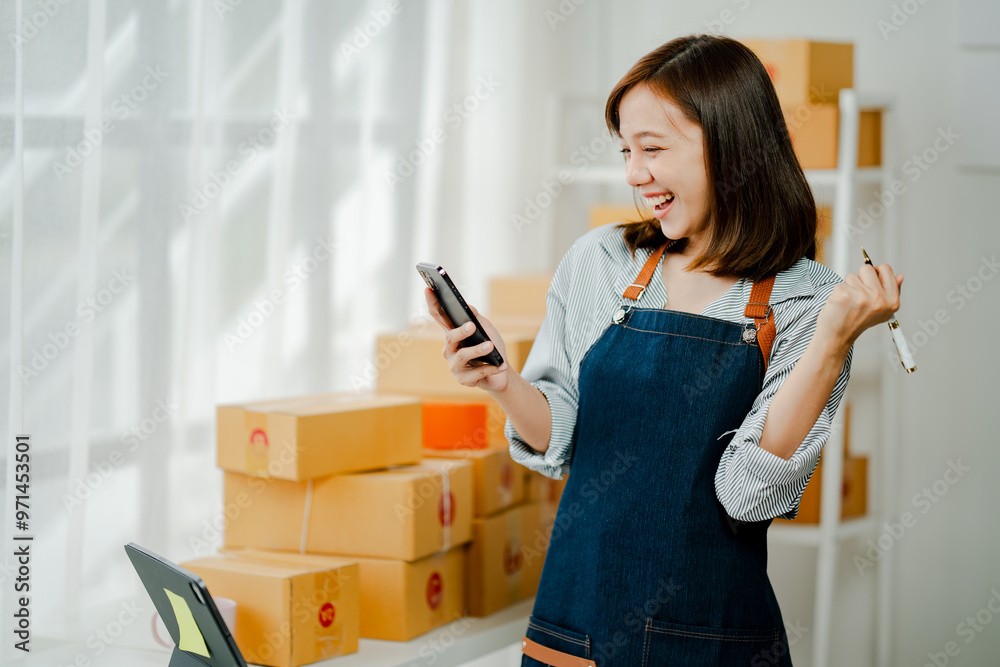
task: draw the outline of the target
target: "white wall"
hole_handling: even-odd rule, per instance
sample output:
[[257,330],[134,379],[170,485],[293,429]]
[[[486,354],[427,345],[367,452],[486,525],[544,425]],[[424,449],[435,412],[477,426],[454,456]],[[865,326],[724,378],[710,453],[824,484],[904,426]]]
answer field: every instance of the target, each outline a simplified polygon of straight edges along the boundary
[[[1000,653],[1000,620],[971,633],[958,625],[987,606],[993,589],[1000,591],[1000,534],[993,511],[1000,501],[997,392],[1000,359],[991,340],[1000,322],[1000,280],[976,281],[977,272],[991,279],[997,269],[980,268],[1000,250],[1000,226],[996,225],[1000,191],[1000,169],[960,167],[959,150],[949,150],[915,180],[901,171],[908,190],[894,203],[900,224],[899,248],[882,249],[878,224],[859,239],[878,263],[885,262],[906,275],[898,318],[914,349],[919,371],[903,379],[897,509],[913,513],[917,523],[891,546],[897,565],[893,606],[896,665],[923,665],[953,641],[959,651],[949,664],[992,665]],[[506,48],[546,54],[534,64],[551,76],[551,89],[602,96],[637,58],[673,36],[717,28],[721,19],[732,37],[799,37],[855,43],[855,88],[894,95],[899,105],[897,136],[900,148],[896,169],[932,146],[940,130],[951,129],[960,136],[953,146],[974,146],[983,139],[962,126],[958,100],[958,3],[941,0],[813,2],[786,0],[686,0],[670,2],[586,0],[551,31],[544,12],[560,5],[552,0],[520,15],[526,23],[521,41]],[[532,125],[522,126],[521,138],[538,158],[523,165],[524,190],[499,199],[477,222],[487,245],[499,239],[514,251],[501,270],[552,268],[571,240],[586,228],[584,203],[602,198],[628,198],[628,189],[575,186],[556,201],[557,216],[520,234],[512,233],[510,215],[539,190],[543,176],[544,113],[539,100]],[[844,543],[840,558],[833,647],[833,665],[874,665],[873,632],[875,577],[858,572],[853,556],[864,555],[868,545],[863,541]],[[772,576],[787,620],[812,627],[814,551],[782,546],[772,551]],[[867,403],[877,395],[877,374],[857,361],[851,389],[857,402],[854,428],[859,451],[877,445],[879,409]],[[914,505],[913,496],[943,477],[950,460],[972,468],[960,479],[934,505]],[[793,648],[796,665],[810,665],[811,635]],[[894,6],[904,13],[903,3],[911,14],[897,13],[898,30],[882,34],[878,21],[892,22]],[[875,344],[888,333],[881,327],[862,336]],[[971,280],[971,298],[960,297],[956,287]],[[934,327],[936,312],[946,322]],[[889,362],[875,357],[869,364]]]

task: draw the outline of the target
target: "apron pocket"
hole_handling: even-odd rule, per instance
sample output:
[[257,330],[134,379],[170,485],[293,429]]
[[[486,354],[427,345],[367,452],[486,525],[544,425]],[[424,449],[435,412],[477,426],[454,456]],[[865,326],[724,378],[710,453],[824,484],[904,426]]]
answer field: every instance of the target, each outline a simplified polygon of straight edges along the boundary
[[688,625],[647,619],[645,629],[645,643],[643,655],[643,667],[651,667],[661,665],[729,665],[774,664],[767,659],[776,655],[787,656],[787,648],[781,639],[778,631],[773,629],[738,629]]
[[582,667],[595,664],[590,660],[590,636],[566,629],[542,620],[532,614],[529,618],[526,634],[522,644],[522,666],[534,667],[550,665],[557,667]]

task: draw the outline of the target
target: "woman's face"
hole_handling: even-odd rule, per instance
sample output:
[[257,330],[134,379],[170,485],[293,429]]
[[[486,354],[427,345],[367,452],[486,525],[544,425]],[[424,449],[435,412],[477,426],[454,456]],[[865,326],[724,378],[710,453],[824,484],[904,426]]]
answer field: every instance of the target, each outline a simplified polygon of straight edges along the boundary
[[673,239],[688,238],[689,252],[696,253],[708,243],[708,181],[705,165],[701,127],[686,118],[678,107],[670,101],[655,94],[646,85],[636,85],[623,96],[619,108],[621,143],[626,165],[626,181],[636,188],[660,223],[664,236]]

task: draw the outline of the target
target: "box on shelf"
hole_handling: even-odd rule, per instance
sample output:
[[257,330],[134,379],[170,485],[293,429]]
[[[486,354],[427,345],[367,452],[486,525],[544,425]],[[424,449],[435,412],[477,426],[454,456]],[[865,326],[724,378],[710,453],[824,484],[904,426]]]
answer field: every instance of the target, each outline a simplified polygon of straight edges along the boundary
[[413,463],[419,460],[421,449],[421,405],[411,395],[332,393],[279,400],[217,407],[217,463],[223,469],[255,476],[299,480],[339,473],[381,468],[391,465]]
[[[839,112],[836,104],[824,104],[796,109],[787,107],[783,109],[786,122],[795,152],[803,169],[833,169],[837,167],[837,151],[839,132]],[[861,111],[859,115],[858,157],[857,167],[872,167],[881,165],[881,121],[882,115],[880,111]]]
[[529,273],[494,277],[489,281],[490,321],[495,323],[506,318],[534,318],[540,320],[544,318],[546,311],[546,295],[554,275],[551,271],[541,273]]
[[[841,500],[841,519],[856,518],[867,514],[867,492],[868,458],[863,456],[844,458]],[[819,524],[822,492],[822,460],[821,460],[807,486],[800,501],[799,511],[795,519],[788,521],[793,524]]]
[[[591,208],[589,229],[593,229],[600,226],[613,223],[628,222],[636,222],[651,216],[641,214],[634,204],[630,206],[610,205],[598,205]],[[624,170],[622,175],[624,179]]]
[[238,603],[234,640],[248,662],[276,667],[295,667],[358,651],[360,617],[360,583],[359,566],[354,562],[339,558],[325,558],[306,563],[295,554],[285,554],[270,561],[226,555],[188,561],[180,565],[203,579],[213,596],[232,598]]
[[815,260],[821,264],[825,263],[826,257],[825,246],[832,233],[832,209],[827,206],[821,206],[817,205],[817,213],[816,256]]
[[[411,329],[393,334],[382,334],[377,340],[379,367],[377,382],[379,392],[399,394],[414,394],[426,397],[437,395],[456,397],[465,396],[480,398],[484,394],[483,390],[461,385],[452,374],[442,354],[444,342],[444,330],[435,323],[435,328],[428,327]],[[506,348],[506,362],[520,373],[534,340],[534,334],[520,327],[507,331],[497,326]]]
[[841,43],[817,42],[803,39],[777,40],[769,39],[739,40],[756,54],[763,64],[773,83],[780,103],[784,106],[837,103],[840,89],[853,87],[853,43]]
[[495,448],[473,450],[425,451],[425,456],[464,460],[473,464],[474,513],[477,517],[490,515],[521,502],[524,496],[524,477],[521,472],[522,468],[511,459],[508,446]]
[[488,517],[478,517],[474,520],[473,541],[468,545],[467,584],[468,611],[470,616],[486,616],[518,601],[534,595],[537,590],[549,538],[540,530],[540,511],[537,502],[515,506]]
[[[464,616],[465,578],[465,547],[458,546],[412,562],[390,559],[344,557],[357,565],[360,584],[360,636],[369,639],[405,641]],[[289,554],[251,549],[242,549],[225,553],[260,560],[281,561],[291,555],[305,564],[320,563],[331,556]]]
[[227,521],[224,540],[227,548],[253,547],[297,552],[305,540],[305,552],[415,560],[435,552],[470,540],[473,509],[473,465],[465,460],[425,459],[418,465],[397,467],[382,471],[336,475],[305,482],[257,478],[231,472],[224,473],[224,492]]

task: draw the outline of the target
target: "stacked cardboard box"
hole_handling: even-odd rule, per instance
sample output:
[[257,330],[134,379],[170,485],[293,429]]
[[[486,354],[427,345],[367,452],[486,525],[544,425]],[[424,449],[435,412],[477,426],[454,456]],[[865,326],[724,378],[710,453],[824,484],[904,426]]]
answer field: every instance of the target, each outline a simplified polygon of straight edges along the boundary
[[359,598],[359,569],[356,563],[344,559],[326,558],[308,563],[296,554],[283,554],[280,559],[256,559],[226,555],[184,562],[182,566],[201,577],[214,595],[237,600],[237,614],[234,638],[247,662],[278,667],[294,667],[358,651],[360,607]]
[[[360,637],[393,640],[407,640],[454,621],[464,615],[465,552],[461,546],[412,561],[396,559],[355,557],[349,559],[357,565],[360,579]],[[328,556],[290,554],[254,549],[234,549],[225,551],[227,556],[267,562],[281,562],[290,557],[306,565],[321,565],[327,561]]]
[[[486,393],[458,385],[441,356],[443,331],[414,329],[378,339],[378,394],[332,394],[218,407],[218,462],[224,473],[224,503],[228,512],[223,555],[185,563],[219,593],[236,599],[243,624],[236,642],[259,664],[290,667],[357,650],[357,637],[406,640],[463,616],[471,605],[479,615],[534,594],[545,553],[524,553],[523,545],[538,539],[547,503],[524,501],[524,471],[510,459],[502,409]],[[521,370],[545,313],[545,297],[552,274],[499,278],[491,287],[510,366]],[[475,574],[470,578],[465,564],[471,555]]]
[[[839,124],[838,96],[841,89],[853,87],[853,45],[849,43],[826,43],[800,40],[743,40],[744,44],[759,57],[767,70],[775,87],[795,150],[803,169],[831,169],[836,167]],[[859,122],[858,167],[881,165],[881,113],[874,111],[861,111]]]
[[467,608],[470,616],[485,616],[534,594],[540,577],[547,542],[543,542],[540,550],[534,547],[542,530],[543,508],[539,502],[525,502],[524,469],[512,461],[507,447],[481,450],[424,450],[428,456],[446,457],[449,461],[468,460],[474,467],[475,516],[472,528],[472,540],[467,549]]
[[[461,546],[471,539],[473,507],[473,466],[470,462],[423,459],[419,464],[298,481],[254,477],[232,472],[225,472],[225,505],[241,509],[229,517],[225,537],[225,549],[255,548],[280,552],[302,551],[307,554],[327,554],[347,558],[360,565],[360,637],[403,641],[464,615],[464,552]],[[406,624],[364,611],[382,608],[409,608],[412,618]],[[383,578],[386,571],[394,572],[392,586]],[[422,577],[428,589],[413,583]],[[425,596],[423,590],[437,590],[434,596]]]
[[[422,460],[422,403],[413,396],[351,393],[301,397],[278,401],[222,406],[218,408],[218,462],[223,469],[227,525],[225,533],[226,565],[195,563],[207,572],[225,567],[251,570],[261,577],[267,568],[288,567],[289,560],[315,568],[332,560],[353,563],[358,581],[355,636],[404,641],[464,615],[464,544],[472,538],[472,462]],[[378,609],[409,610],[408,622],[387,621]],[[285,632],[271,620],[270,638]],[[246,549],[254,549],[254,566],[248,566]],[[237,589],[233,596],[239,604],[244,593]],[[256,639],[247,643],[249,649],[259,647]],[[390,585],[386,572],[394,572]]]

